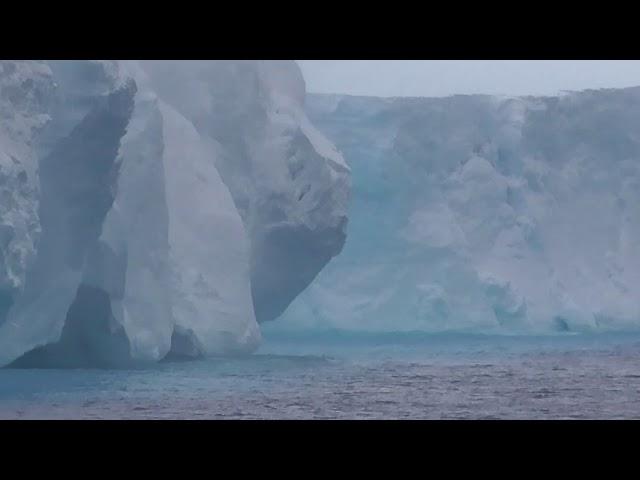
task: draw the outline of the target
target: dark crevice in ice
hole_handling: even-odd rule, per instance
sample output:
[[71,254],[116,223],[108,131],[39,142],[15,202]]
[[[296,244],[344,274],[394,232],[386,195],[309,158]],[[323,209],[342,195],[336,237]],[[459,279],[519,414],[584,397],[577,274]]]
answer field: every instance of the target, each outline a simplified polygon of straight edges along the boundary
[[0,291],[0,325],[3,324],[7,314],[14,302],[13,295],[9,292],[4,291]]
[[554,326],[556,331],[563,332],[568,332],[572,329],[570,329],[568,321],[564,318],[558,316],[554,318]]
[[28,277],[27,294],[35,296],[47,288],[49,282],[54,281],[61,269],[81,270],[88,254],[100,236],[104,219],[113,202],[118,172],[116,160],[120,143],[132,113],[136,84],[129,84],[107,96],[94,110],[90,111],[75,129],[48,155],[40,161],[39,170],[41,197],[39,214],[41,219],[42,231],[37,259]]
[[162,360],[162,362],[170,362],[189,361],[198,359],[204,357],[204,351],[194,332],[190,329],[186,329],[176,325],[172,334],[170,351],[168,353]]
[[[37,259],[28,274],[24,301],[34,300],[54,288],[62,275],[81,274],[84,279],[78,287],[75,299],[70,306],[65,318],[61,336],[57,343],[37,347],[13,362],[10,366],[28,368],[102,368],[122,366],[130,361],[129,343],[123,328],[116,321],[112,312],[112,299],[123,296],[124,276],[123,260],[99,240],[104,220],[113,203],[119,168],[117,160],[120,143],[132,114],[136,89],[135,83],[130,82],[114,92],[98,99],[94,107],[67,136],[59,141],[50,153],[39,161],[41,235]],[[59,324],[59,320],[54,318],[52,324]]]
[[8,368],[109,368],[127,365],[130,359],[129,342],[122,326],[116,323],[111,310],[111,302],[109,296],[104,290],[83,284],[79,288],[75,299],[68,312],[60,340],[56,343],[38,347],[28,352],[10,364]]

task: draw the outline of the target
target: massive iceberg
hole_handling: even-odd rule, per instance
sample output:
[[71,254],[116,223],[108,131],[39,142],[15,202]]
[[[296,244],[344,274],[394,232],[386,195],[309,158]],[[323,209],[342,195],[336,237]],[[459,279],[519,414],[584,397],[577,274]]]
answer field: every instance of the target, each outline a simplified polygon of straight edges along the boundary
[[4,61],[0,63],[0,341],[0,365],[60,367],[89,366],[130,366],[175,357],[244,353],[254,350],[261,340],[258,323],[276,318],[344,245],[350,172],[339,153],[310,123],[303,110],[305,86],[295,62],[247,61],[145,62],[123,61]]
[[318,95],[307,97],[307,113],[315,125],[341,150],[353,171],[353,197],[349,213],[349,236],[343,252],[324,269],[309,289],[296,299],[273,329],[342,329],[380,331],[457,331],[499,333],[542,333],[639,329],[640,321],[640,88],[575,92],[544,98],[516,98],[474,95],[443,98],[382,98]]
[[261,343],[261,323],[279,318],[266,328],[277,330],[457,331],[518,334],[638,329],[640,325],[640,134],[640,88],[578,92],[543,98],[515,98],[474,95],[432,99],[404,98],[392,99],[306,94],[304,81],[294,61],[1,61],[0,74],[0,365],[49,367],[132,366],[169,359],[252,352]]

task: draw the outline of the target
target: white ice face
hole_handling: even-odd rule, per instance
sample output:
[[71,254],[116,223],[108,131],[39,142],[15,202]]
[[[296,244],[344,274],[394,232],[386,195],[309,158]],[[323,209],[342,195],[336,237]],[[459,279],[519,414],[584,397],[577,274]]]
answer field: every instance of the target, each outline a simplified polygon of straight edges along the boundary
[[[517,333],[627,329],[640,327],[640,139],[634,126],[640,124],[640,89],[583,92],[552,98],[509,98],[462,96],[439,99],[386,99],[306,95],[304,82],[294,62],[232,61],[157,62],[27,61],[0,64],[0,364],[123,366],[171,357],[253,352],[261,340],[258,324],[278,318],[274,328],[337,328],[371,330],[471,331]],[[345,238],[349,212],[349,239],[341,256]],[[354,195],[349,200],[353,169]]]
[[251,287],[256,316],[259,322],[272,320],[279,316],[289,304],[315,277],[328,261],[340,251],[344,243],[350,182],[349,169],[339,153],[310,123],[304,112],[305,85],[296,63],[287,61],[189,62],[146,61],[141,63],[150,84],[165,102],[190,121],[201,140],[216,154],[211,155],[224,182],[228,187],[249,236],[251,251]]
[[303,112],[304,84],[295,62],[135,62],[65,61],[57,62],[0,62],[0,191],[8,201],[0,206],[0,364],[55,366],[114,366],[157,361],[169,355],[186,356],[252,352],[261,341],[257,321],[274,320],[343,245],[350,172],[337,152],[312,126]]
[[384,99],[312,95],[307,101],[308,116],[342,151],[353,171],[353,199],[349,213],[349,235],[344,251],[325,268],[311,287],[298,298],[273,328],[337,328],[367,330],[457,330],[512,333],[620,330],[640,328],[640,149],[640,88],[577,93],[553,98],[501,98],[482,96],[461,96],[439,99]]

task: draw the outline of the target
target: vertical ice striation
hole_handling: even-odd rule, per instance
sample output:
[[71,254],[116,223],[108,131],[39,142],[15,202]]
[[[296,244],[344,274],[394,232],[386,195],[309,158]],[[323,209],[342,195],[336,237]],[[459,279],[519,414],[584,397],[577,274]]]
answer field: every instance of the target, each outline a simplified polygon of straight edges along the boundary
[[312,95],[307,101],[309,118],[341,149],[353,170],[354,190],[350,213],[349,239],[342,253],[294,303],[275,328],[339,328],[373,330],[461,330],[491,332],[543,332],[639,328],[640,324],[640,261],[640,135],[640,88],[580,92],[549,98],[502,98],[486,96],[458,96],[436,99],[390,99]]

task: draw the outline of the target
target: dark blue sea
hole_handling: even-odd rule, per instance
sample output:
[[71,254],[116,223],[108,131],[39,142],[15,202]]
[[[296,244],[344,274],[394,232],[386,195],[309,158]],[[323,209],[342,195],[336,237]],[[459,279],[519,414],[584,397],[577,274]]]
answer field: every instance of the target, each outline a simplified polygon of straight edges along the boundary
[[176,363],[162,363],[150,368],[134,370],[0,370],[0,418],[19,419],[619,419],[640,418],[640,334],[561,335],[545,337],[515,337],[449,334],[429,335],[421,333],[369,334],[341,332],[317,332],[301,334],[267,334],[264,345],[255,355],[235,358],[218,358]]

